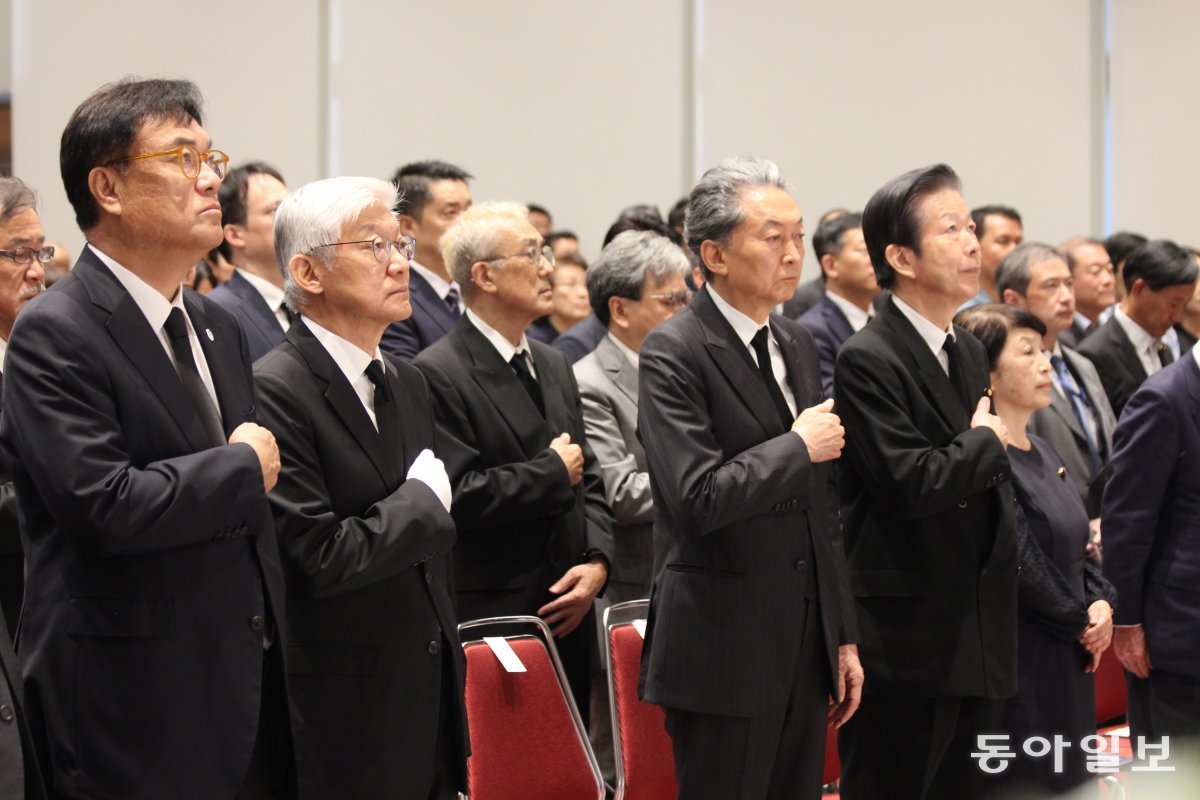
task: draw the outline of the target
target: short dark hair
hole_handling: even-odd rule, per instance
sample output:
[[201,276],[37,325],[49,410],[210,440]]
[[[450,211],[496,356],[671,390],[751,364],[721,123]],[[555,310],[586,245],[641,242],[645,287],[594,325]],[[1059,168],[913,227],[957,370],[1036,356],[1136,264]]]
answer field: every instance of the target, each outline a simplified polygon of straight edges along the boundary
[[632,216],[622,216],[610,226],[605,235],[601,247],[606,247],[621,233],[628,231],[648,231],[656,233],[671,240],[675,244],[683,246],[683,237],[673,228],[661,221],[655,222],[649,219]]
[[1125,262],[1133,251],[1149,241],[1146,236],[1133,232],[1123,231],[1111,234],[1103,243],[1109,255],[1111,261],[1115,269]]
[[[813,249],[819,265],[824,255],[828,254],[835,255],[842,247],[844,234],[851,230],[862,228],[862,213],[849,212],[826,220],[819,224],[813,238]],[[822,268],[822,279],[825,274]]]
[[401,167],[394,173],[392,181],[401,192],[402,199],[396,213],[416,218],[420,217],[425,206],[430,200],[429,186],[432,182],[445,180],[468,182],[475,177],[459,167],[444,161],[436,160],[425,160],[407,164]]
[[28,209],[36,210],[36,195],[32,188],[16,177],[0,176],[0,222],[21,211]]
[[1076,255],[1079,248],[1088,245],[1092,245],[1107,249],[1103,240],[1081,236],[1068,241],[1061,246],[1059,251],[1063,253],[1070,270],[1073,274],[1080,264],[1079,260]]
[[529,213],[540,213],[544,215],[548,218],[552,219],[552,216],[548,209],[538,204],[532,203],[527,203],[526,207]]
[[1195,257],[1186,250],[1173,242],[1166,240],[1153,240],[1140,246],[1129,254],[1123,272],[1123,279],[1127,292],[1131,292],[1133,284],[1139,278],[1145,281],[1149,288],[1156,291],[1173,286],[1195,283],[1200,273]]
[[1059,250],[1048,245],[1035,242],[1026,242],[1016,247],[1005,256],[997,267],[995,275],[995,292],[1002,303],[1005,290],[1011,289],[1024,298],[1027,294],[1031,277],[1031,269],[1034,264],[1039,264],[1054,260],[1065,262],[1065,258]]
[[202,125],[202,96],[194,83],[184,80],[140,80],[129,78],[101,87],[76,108],[63,131],[60,144],[60,170],[67,196],[73,207],[79,228],[86,233],[99,222],[99,209],[87,183],[92,168],[111,164],[128,155],[143,125],[151,120],[174,120],[184,124],[194,121]]
[[578,237],[574,232],[567,230],[561,230],[559,231],[553,231],[545,237],[545,244],[553,245],[557,241],[563,239],[571,239],[578,242]]
[[588,271],[587,282],[590,304],[596,317],[607,328],[611,320],[609,301],[614,296],[640,301],[647,274],[660,283],[677,274],[683,275],[689,270],[690,261],[677,242],[672,242],[653,231],[630,230],[622,233],[603,249],[593,268]]
[[893,244],[910,248],[920,255],[920,234],[923,220],[919,217],[918,206],[925,197],[947,189],[961,190],[961,181],[952,168],[943,163],[911,170],[891,180],[873,194],[862,214],[862,226],[864,237],[879,286],[885,289],[891,288],[894,281],[894,272],[886,257],[887,247]]
[[221,207],[223,224],[245,224],[247,219],[247,208],[246,201],[250,178],[255,175],[266,175],[274,178],[281,183],[286,183],[279,171],[266,163],[257,161],[240,165],[229,172],[220,186],[218,197]]
[[684,196],[678,200],[671,208],[668,214],[667,223],[673,228],[682,229],[684,225],[688,203],[688,197]]
[[1013,208],[1001,205],[985,205],[972,210],[970,215],[976,227],[975,234],[981,240],[985,233],[987,215],[993,215],[1003,216],[1023,227],[1022,219],[1019,213]]
[[1001,304],[983,304],[959,311],[954,319],[954,323],[976,337],[984,346],[988,357],[989,369],[994,371],[1012,329],[1031,329],[1038,333],[1040,337],[1045,337],[1047,330],[1045,324],[1029,311],[1016,306]]

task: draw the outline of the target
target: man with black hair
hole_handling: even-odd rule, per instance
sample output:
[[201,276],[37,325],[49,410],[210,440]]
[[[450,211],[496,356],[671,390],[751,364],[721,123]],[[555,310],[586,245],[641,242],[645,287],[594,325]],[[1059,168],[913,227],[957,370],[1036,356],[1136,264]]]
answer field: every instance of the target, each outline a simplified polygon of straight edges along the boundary
[[230,171],[217,194],[221,204],[224,239],[222,248],[236,269],[228,281],[221,284],[210,293],[210,298],[236,317],[246,337],[251,360],[255,361],[280,342],[291,323],[291,317],[283,301],[283,276],[275,255],[273,227],[275,211],[288,193],[281,174],[273,167],[261,162],[250,162]]
[[411,264],[409,287],[413,315],[391,325],[384,333],[380,347],[405,361],[409,361],[454,328],[463,310],[463,290],[450,274],[443,260],[440,245],[444,232],[473,203],[468,182],[474,177],[458,166],[437,160],[427,160],[408,164],[398,169],[392,179],[402,195],[398,216],[402,233],[416,239],[416,252]]
[[825,294],[820,302],[796,319],[811,332],[818,349],[823,397],[832,397],[834,364],[838,351],[851,335],[864,327],[875,315],[874,298],[880,291],[862,233],[862,216],[858,213],[847,213],[820,224],[813,238],[813,245],[825,283]]
[[1115,282],[1116,301],[1120,302],[1125,296],[1126,286],[1123,280],[1123,268],[1128,258],[1134,250],[1149,241],[1147,237],[1139,233],[1127,231],[1118,231],[1110,235],[1103,243],[1111,261],[1114,270]]
[[1164,340],[1166,335],[1182,318],[1184,307],[1192,297],[1200,270],[1194,257],[1183,248],[1166,239],[1147,242],[1130,253],[1121,272],[1125,291],[1112,316],[1080,345],[1079,352],[1094,362],[1114,412],[1118,416],[1133,393],[1148,377],[1176,359]]
[[529,219],[534,228],[544,239],[548,239],[552,229],[552,216],[548,209],[538,204],[531,203],[527,205],[529,213]]
[[1004,701],[1017,689],[1017,537],[1004,423],[990,410],[988,360],[981,342],[951,322],[957,308],[979,290],[980,248],[957,174],[944,163],[910,171],[888,182],[872,196],[863,213],[862,230],[879,285],[893,292],[879,317],[845,342],[835,366],[834,399],[847,433],[840,474],[846,547],[862,638],[860,649],[867,678],[862,705],[838,736],[843,766],[842,796],[850,800],[892,796],[910,798],[969,797],[982,792],[986,777],[970,754],[977,749],[976,735],[1000,728]]
[[258,425],[245,338],[234,316],[180,284],[196,261],[223,239],[217,191],[229,160],[202,126],[200,91],[188,81],[127,80],[100,88],[73,112],[61,138],[60,161],[64,185],[87,243],[71,273],[21,311],[7,349],[0,448],[11,464],[25,543],[28,580],[20,636],[30,720],[56,798],[259,798],[290,796],[290,734],[285,688],[282,572],[267,498],[281,467],[272,433]]
[[1002,302],[995,288],[995,274],[1000,263],[1007,254],[1024,241],[1022,220],[1019,213],[1013,208],[1001,205],[986,205],[972,210],[971,215],[980,249],[980,287],[978,293],[962,305],[960,310],[982,304]]

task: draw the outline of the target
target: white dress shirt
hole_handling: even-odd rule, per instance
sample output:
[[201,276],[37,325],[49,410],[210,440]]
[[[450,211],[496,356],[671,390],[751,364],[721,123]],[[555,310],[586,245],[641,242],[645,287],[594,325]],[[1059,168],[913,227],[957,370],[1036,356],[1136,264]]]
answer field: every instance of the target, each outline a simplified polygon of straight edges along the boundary
[[[156,334],[173,366],[178,370],[168,334],[165,330],[165,324],[172,309],[179,308],[183,314],[194,359],[202,381],[220,418],[219,403],[208,365],[196,331],[183,303],[182,282],[172,301],[168,301],[158,290],[90,243],[87,245],[110,270],[130,295]],[[212,338],[212,331],[206,329],[205,334]]]
[[452,288],[458,293],[459,297],[460,309],[462,305],[462,294],[461,289],[456,281],[452,281],[448,282],[443,278],[422,265],[415,261],[410,261],[410,268],[422,277],[444,302],[451,288]]
[[893,294],[892,299],[899,310],[912,324],[921,338],[930,349],[945,373],[949,376],[949,357],[945,350],[945,339],[949,334],[955,342],[957,338],[953,331],[952,325],[945,329],[941,329],[935,324],[930,321],[897,296]]
[[260,294],[285,332],[291,326],[284,305],[284,292],[281,288],[264,279],[238,267],[237,272]]
[[853,303],[830,290],[826,290],[826,296],[844,315],[854,332],[860,331],[874,316],[874,308],[868,304],[868,310],[863,310]]
[[734,329],[735,334],[747,349],[753,362],[757,364],[758,360],[751,341],[765,323],[768,328],[768,348],[771,358],[772,372],[793,417],[797,417],[797,407],[794,394],[787,379],[787,367],[781,350],[770,327],[769,322],[760,324],[728,303],[712,285],[708,283],[710,294],[717,308]]
[[383,362],[380,350],[376,347],[374,354],[370,354],[341,337],[325,328],[307,315],[300,318],[326,350],[342,372],[360,400],[376,430],[379,428],[374,407],[375,385],[366,374],[366,369],[374,359]]
[[470,309],[466,309],[465,313],[470,321],[485,337],[497,351],[505,363],[509,363],[517,353],[524,353],[524,360],[532,376],[537,379],[536,370],[526,335],[522,333],[519,345],[514,347],[510,341],[475,314]]

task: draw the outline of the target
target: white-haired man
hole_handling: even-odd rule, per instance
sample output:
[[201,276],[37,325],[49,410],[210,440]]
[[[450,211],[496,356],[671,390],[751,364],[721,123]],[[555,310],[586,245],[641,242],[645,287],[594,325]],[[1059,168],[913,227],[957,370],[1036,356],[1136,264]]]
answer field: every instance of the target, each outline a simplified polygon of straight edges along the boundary
[[410,316],[408,279],[413,240],[401,234],[394,210],[398,193],[392,184],[377,179],[343,177],[309,183],[281,203],[274,223],[277,260],[286,265],[284,296],[290,311],[301,316],[278,345],[256,364],[255,379],[260,417],[276,435],[286,463],[271,499],[288,585],[287,618],[293,641],[288,658],[294,712],[305,722],[295,737],[300,798],[455,798],[465,787],[465,741],[461,701],[463,670],[449,583],[449,554],[455,538],[449,478],[433,452],[434,424],[428,391],[419,371],[378,350],[386,326]]
[[419,355],[414,363],[429,379],[444,459],[454,487],[453,515],[460,532],[454,555],[458,609],[463,619],[515,614],[538,614],[552,626],[577,705],[586,720],[592,661],[596,647],[591,603],[605,585],[613,555],[611,516],[598,463],[586,440],[578,389],[566,357],[550,347],[527,340],[524,331],[533,320],[550,312],[553,255],[529,221],[526,208],[515,203],[490,203],[468,209],[442,238],[442,254],[453,278],[463,289],[467,309],[455,329]]

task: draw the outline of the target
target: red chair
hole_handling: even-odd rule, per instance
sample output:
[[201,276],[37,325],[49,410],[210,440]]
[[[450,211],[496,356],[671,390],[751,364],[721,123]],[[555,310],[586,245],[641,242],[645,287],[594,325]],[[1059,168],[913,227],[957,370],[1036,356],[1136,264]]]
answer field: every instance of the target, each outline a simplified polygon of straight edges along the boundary
[[[471,800],[604,800],[605,786],[568,686],[549,628],[537,617],[496,617],[463,623],[459,627],[467,664],[465,702],[472,753],[467,764]],[[501,634],[527,671],[509,673],[482,635]]]
[[825,750],[824,768],[822,781],[822,785],[829,785],[840,778],[840,761],[837,746],[837,729],[831,726],[827,726],[827,736]]
[[634,619],[644,624],[648,609],[648,600],[636,600],[613,605],[606,609],[604,615],[607,672],[613,731],[619,732],[613,739],[617,786],[614,800],[671,800],[677,793],[672,746],[664,727],[664,713],[660,707],[640,700],[637,695],[643,638],[635,626]]
[[1095,675],[1095,689],[1096,723],[1098,727],[1121,720],[1127,715],[1127,687],[1123,668],[1115,654],[1114,649],[1111,647],[1103,653]]

